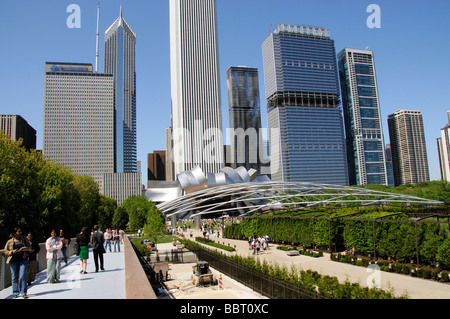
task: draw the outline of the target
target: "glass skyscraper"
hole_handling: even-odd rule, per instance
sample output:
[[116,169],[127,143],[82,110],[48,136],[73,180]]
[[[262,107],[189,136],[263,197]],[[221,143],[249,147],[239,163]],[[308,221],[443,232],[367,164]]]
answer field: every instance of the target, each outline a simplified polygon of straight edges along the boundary
[[271,180],[282,181],[307,182],[341,185],[348,185],[347,167],[342,113],[339,107],[339,86],[334,42],[330,37],[329,30],[323,28],[291,25],[278,25],[275,31],[267,37],[263,44],[264,72],[268,110],[271,162]]
[[115,171],[118,173],[128,173],[137,171],[137,154],[136,117],[136,35],[123,18],[121,8],[120,15],[112,25],[108,29],[105,34],[105,50],[104,73],[114,74],[115,86]]
[[388,185],[384,145],[384,141],[380,108],[373,52],[371,51],[345,48],[338,55],[338,59],[346,133],[349,179],[351,185],[381,184]]
[[232,66],[227,71],[228,98],[231,146],[233,156],[232,161],[232,167],[236,167],[243,166],[248,170],[253,168],[260,173],[262,151],[261,124],[259,83],[258,70],[253,68],[239,66],[239,67]]

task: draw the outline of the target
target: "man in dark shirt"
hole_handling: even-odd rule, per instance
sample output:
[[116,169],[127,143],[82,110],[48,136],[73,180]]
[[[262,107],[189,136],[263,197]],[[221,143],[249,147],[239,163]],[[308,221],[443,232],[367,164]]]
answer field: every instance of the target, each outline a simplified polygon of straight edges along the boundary
[[96,272],[98,272],[99,268],[99,260],[100,262],[100,269],[104,271],[104,262],[103,255],[105,251],[104,248],[104,238],[101,232],[99,232],[99,226],[95,224],[94,229],[93,227],[94,232],[92,236],[91,244],[93,249],[94,260]]

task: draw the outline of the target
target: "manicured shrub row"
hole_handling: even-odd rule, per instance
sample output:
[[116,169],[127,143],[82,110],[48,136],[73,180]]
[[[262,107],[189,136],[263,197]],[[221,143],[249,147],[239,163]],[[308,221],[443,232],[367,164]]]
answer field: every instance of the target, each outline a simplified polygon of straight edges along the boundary
[[235,249],[233,247],[224,245],[202,237],[196,237],[195,239],[196,241],[213,247],[225,250],[231,252],[235,251]]
[[373,261],[369,258],[362,257],[358,258],[358,256],[354,255],[345,255],[339,253],[337,254],[331,254],[330,256],[331,260],[339,262],[347,263],[364,267],[368,267],[371,263],[379,266],[380,270],[388,272],[403,274],[425,279],[430,279],[441,282],[450,282],[450,274],[448,271],[442,270],[438,268],[422,267],[418,267],[414,265],[384,260]]
[[[397,260],[402,263],[407,263],[411,260],[416,260],[418,253],[420,264],[432,266],[439,263],[443,269],[450,269],[450,248],[449,225],[440,220],[441,224],[435,223],[436,219],[427,218],[426,221],[435,222],[415,222],[418,217],[424,217],[428,215],[416,215],[427,213],[422,209],[408,209],[396,207],[371,207],[369,208],[349,208],[341,209],[331,212],[302,213],[293,211],[277,212],[266,216],[243,218],[240,223],[234,223],[225,227],[224,236],[228,238],[245,239],[251,236],[263,236],[268,235],[273,243],[288,244],[334,252],[352,250],[359,254],[367,256],[376,256],[380,258]],[[438,208],[438,212],[442,214],[442,208]],[[291,214],[286,216],[282,214]]]
[[[298,286],[312,292],[317,292],[326,298],[339,299],[407,299],[406,294],[400,297],[396,297],[393,291],[385,291],[380,289],[374,288],[363,287],[357,283],[353,283],[346,281],[341,284],[337,278],[326,275],[322,275],[315,271],[309,270],[301,270],[292,265],[289,269],[286,265],[280,266],[277,262],[270,263],[265,260],[261,260],[252,256],[228,255],[216,251],[212,251],[223,258],[231,260],[239,264],[259,272],[263,274],[271,276]],[[194,251],[199,248],[199,244],[190,240],[181,240],[187,249]]]

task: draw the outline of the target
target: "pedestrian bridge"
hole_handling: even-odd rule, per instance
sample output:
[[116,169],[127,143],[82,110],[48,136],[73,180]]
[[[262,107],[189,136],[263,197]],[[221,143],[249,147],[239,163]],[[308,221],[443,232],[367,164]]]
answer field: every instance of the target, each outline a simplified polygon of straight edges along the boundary
[[[125,236],[124,242],[121,246],[120,252],[108,251],[104,256],[104,271],[95,272],[92,248],[90,251],[87,269],[87,274],[80,274],[79,258],[73,254],[73,245],[75,241],[73,239],[68,248],[68,264],[62,262],[61,269],[60,283],[49,284],[46,280],[46,275],[45,244],[41,244],[41,250],[39,256],[39,272],[36,276],[36,281],[30,286],[28,286],[28,293],[29,299],[157,299],[138,258],[127,236]],[[9,267],[5,263],[6,257],[0,253],[0,290],[0,299],[12,299],[11,277]]]

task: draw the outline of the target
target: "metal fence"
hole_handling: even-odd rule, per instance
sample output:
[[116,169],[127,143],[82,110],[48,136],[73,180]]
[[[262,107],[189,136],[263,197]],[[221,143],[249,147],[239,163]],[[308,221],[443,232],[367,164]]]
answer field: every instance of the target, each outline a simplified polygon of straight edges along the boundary
[[267,275],[228,259],[217,254],[201,248],[194,252],[196,253],[199,260],[203,260],[208,262],[210,266],[227,275],[266,297],[273,299],[324,299],[324,297],[315,292],[310,291],[302,288],[301,287]]

